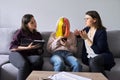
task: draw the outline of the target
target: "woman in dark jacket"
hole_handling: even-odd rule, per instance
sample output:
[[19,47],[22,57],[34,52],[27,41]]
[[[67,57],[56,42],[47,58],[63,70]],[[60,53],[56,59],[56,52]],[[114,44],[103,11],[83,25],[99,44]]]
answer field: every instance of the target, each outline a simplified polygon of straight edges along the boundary
[[[10,61],[13,65],[19,69],[18,76],[17,75],[17,80],[25,80],[30,73],[33,69],[36,70],[41,70],[43,62],[43,60],[41,56],[39,55],[41,55],[43,50],[41,49],[42,45],[33,44],[32,41],[35,40],[42,40],[42,37],[40,33],[36,31],[36,22],[33,15],[29,14],[27,14],[23,16],[22,20],[22,24],[21,29],[17,30],[15,33],[13,37],[13,40],[12,40],[10,48],[11,52],[10,57],[9,56]],[[28,45],[26,44],[29,43]]]
[[95,72],[101,72],[105,75],[104,69],[105,70],[110,70],[115,64],[113,56],[108,47],[107,38],[106,28],[102,25],[101,19],[98,13],[99,12],[93,11],[88,11],[87,13],[86,11],[85,20],[85,25],[88,27],[86,27],[81,31],[79,30],[75,30],[75,35],[80,36],[84,41],[82,53],[82,62],[87,65],[89,65],[90,71]]

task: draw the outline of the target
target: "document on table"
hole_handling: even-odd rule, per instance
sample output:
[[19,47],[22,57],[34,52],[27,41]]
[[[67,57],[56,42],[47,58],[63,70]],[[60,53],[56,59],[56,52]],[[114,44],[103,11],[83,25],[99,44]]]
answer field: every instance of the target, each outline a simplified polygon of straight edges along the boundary
[[60,72],[56,74],[48,77],[51,79],[54,80],[92,80],[92,79],[80,76],[67,72]]

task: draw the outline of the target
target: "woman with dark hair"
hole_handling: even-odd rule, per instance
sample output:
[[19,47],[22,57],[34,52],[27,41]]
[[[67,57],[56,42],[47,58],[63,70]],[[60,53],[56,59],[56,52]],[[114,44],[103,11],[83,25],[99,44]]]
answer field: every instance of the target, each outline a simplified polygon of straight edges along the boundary
[[88,26],[83,29],[84,30],[79,31],[81,30],[75,30],[74,33],[76,35],[79,37],[80,36],[84,41],[82,53],[82,62],[87,65],[89,65],[90,71],[93,72],[102,72],[106,77],[104,70],[110,70],[115,64],[113,56],[108,47],[107,38],[106,28],[102,25],[102,22],[100,17],[98,13],[99,12],[93,11],[88,11],[87,13],[86,11],[85,20],[85,25]]
[[[41,70],[43,62],[43,60],[41,56],[41,55],[43,52],[42,45],[33,44],[33,42],[30,42],[27,46],[27,44],[29,41],[38,40],[42,40],[42,37],[40,33],[39,32],[38,33],[36,29],[37,25],[36,27],[36,22],[33,15],[29,14],[27,14],[23,16],[22,20],[22,24],[21,29],[17,30],[14,35],[13,38],[12,43],[11,41],[11,45],[10,47],[11,53],[9,58],[11,63],[16,67],[19,69],[18,76],[17,75],[17,80],[25,80],[30,73],[33,69],[36,70]],[[26,42],[26,44],[21,44],[24,42]]]

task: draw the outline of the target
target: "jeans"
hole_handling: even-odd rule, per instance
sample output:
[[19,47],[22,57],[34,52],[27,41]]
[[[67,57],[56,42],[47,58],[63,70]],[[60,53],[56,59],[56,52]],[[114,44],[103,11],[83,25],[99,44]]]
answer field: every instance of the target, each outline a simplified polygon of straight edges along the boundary
[[51,62],[54,66],[54,71],[64,71],[65,69],[65,64],[69,66],[70,66],[71,70],[74,72],[78,72],[82,70],[82,67],[78,59],[73,56],[72,53],[68,52],[70,51],[59,50],[59,51],[54,52],[52,56],[50,62],[51,60]]
[[13,65],[19,69],[18,73],[17,80],[26,80],[27,76],[31,73],[32,70],[41,70],[43,62],[43,60],[41,56],[39,55],[24,56],[21,54],[17,52],[12,52],[9,57],[10,61]]

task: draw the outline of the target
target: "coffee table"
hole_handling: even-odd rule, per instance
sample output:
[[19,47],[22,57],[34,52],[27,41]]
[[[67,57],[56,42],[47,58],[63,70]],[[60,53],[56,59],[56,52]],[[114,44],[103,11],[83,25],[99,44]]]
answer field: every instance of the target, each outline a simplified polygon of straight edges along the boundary
[[[47,71],[32,71],[32,73],[30,74],[26,80],[42,80],[42,78],[47,78],[47,77],[55,74],[59,72]],[[69,72],[83,77],[89,78],[93,80],[108,80],[102,73],[98,73],[86,72]]]

